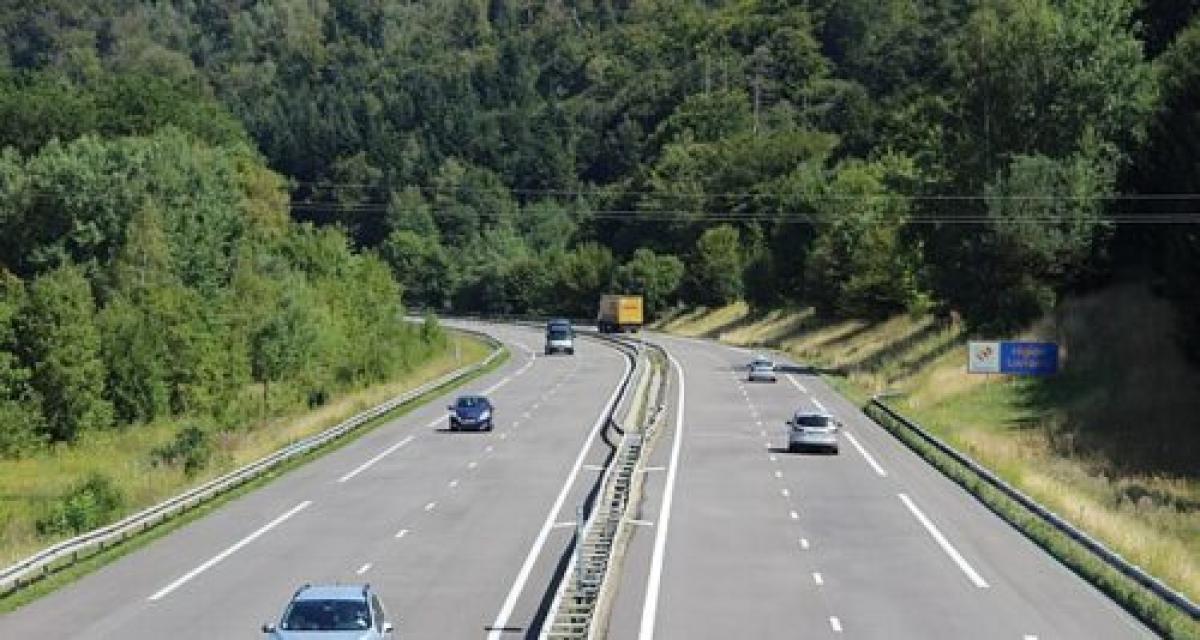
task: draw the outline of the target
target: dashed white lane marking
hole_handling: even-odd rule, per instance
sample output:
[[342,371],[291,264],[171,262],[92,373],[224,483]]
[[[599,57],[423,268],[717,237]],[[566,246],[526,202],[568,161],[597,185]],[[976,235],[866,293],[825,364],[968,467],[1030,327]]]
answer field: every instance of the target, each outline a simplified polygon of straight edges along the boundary
[[760,436],[762,437],[766,437],[767,434],[765,430],[761,430],[760,432]]
[[500,435],[500,439],[503,440],[507,439],[508,434],[506,433],[501,433]]
[[436,502],[430,502],[425,505],[424,510],[427,512],[433,510],[436,506]]
[[781,495],[786,498],[790,497],[790,493],[789,489],[785,488],[781,489]]
[[561,522],[557,522],[553,524],[552,528],[558,529],[561,528],[575,527],[578,526],[578,522],[568,521]]
[[859,442],[852,433],[844,432],[847,438],[879,476],[886,477],[887,473],[877,462],[874,458]]
[[521,417],[525,419],[529,419],[531,417],[531,413],[527,411],[528,412],[524,412]]
[[540,408],[541,404],[539,403],[534,403],[531,408],[533,409],[531,410],[536,410]]
[[192,579],[211,568],[259,537],[311,505],[312,501],[304,501],[216,555],[150,596],[149,600],[156,601],[161,599]]
[[953,560],[977,588],[988,588],[988,584],[963,557],[938,529],[913,502],[906,494],[900,493],[898,497],[931,535],[947,555]]
[[449,487],[452,488],[456,488],[459,484],[459,479],[455,479],[449,482]]
[[831,616],[829,619],[831,627],[834,632],[841,633],[843,629],[840,621],[836,616]]
[[799,382],[792,374],[788,374],[787,377],[790,382],[801,392],[807,394],[808,392],[804,385]]
[[667,468],[663,466],[656,466],[652,467],[646,467],[640,470],[645,473],[663,471]]
[[782,471],[778,470],[777,469],[774,473],[774,477],[778,479],[782,479],[783,476]]
[[671,454],[660,510],[659,525],[656,529],[654,544],[639,632],[638,636],[639,640],[653,640],[654,634],[667,538],[672,510],[673,497],[680,457],[681,445],[684,438],[684,418],[686,411],[686,380],[682,367],[676,359],[668,352],[667,356],[675,372],[678,383],[676,422]]
[[[553,526],[570,490],[577,480],[586,456],[605,421],[608,411],[612,408],[621,389],[621,385],[617,385],[614,389],[604,405],[604,412],[597,419],[582,446],[554,502],[551,506],[539,532],[528,552],[487,634],[487,640],[501,640],[519,598],[523,591],[536,562],[540,556]],[[630,365],[627,361],[620,379],[624,380],[630,374]]]
[[524,367],[512,376],[509,376],[504,378],[495,384],[479,393],[482,395],[490,395],[513,380],[514,376],[523,373]]
[[789,515],[792,520],[796,520],[799,519],[799,515],[795,510],[791,510],[793,511],[790,511]]
[[478,462],[472,461],[468,463],[467,468],[470,469],[474,469],[478,466]]
[[778,461],[777,460],[777,456],[773,454],[769,455],[769,461],[774,462]]
[[493,445],[489,445],[484,448],[485,453],[490,453],[494,450],[494,446]]
[[394,537],[397,539],[401,539],[405,537],[409,532],[409,530],[407,529],[402,529],[396,533]]
[[806,538],[800,538],[799,542],[802,549],[808,550],[810,545],[809,542]]
[[653,522],[645,520],[632,520],[626,520],[630,525],[637,526],[653,526]]
[[824,584],[823,578],[820,572],[813,572],[812,575],[815,584],[819,586]]
[[356,572],[357,575],[361,575],[366,573],[372,567],[372,563],[366,563],[360,567]]
[[590,464],[582,466],[584,470],[593,471],[603,471],[604,467],[600,465]]
[[1038,640],[1038,636],[1034,635],[1027,634],[1023,636],[1023,640]]
[[817,399],[814,397],[812,400],[813,405],[820,411],[825,413],[829,413],[828,409]]
[[413,440],[414,436],[410,435],[389,447],[380,453],[353,470],[339,478],[337,482],[342,483],[346,482],[375,464],[391,453],[405,446]]

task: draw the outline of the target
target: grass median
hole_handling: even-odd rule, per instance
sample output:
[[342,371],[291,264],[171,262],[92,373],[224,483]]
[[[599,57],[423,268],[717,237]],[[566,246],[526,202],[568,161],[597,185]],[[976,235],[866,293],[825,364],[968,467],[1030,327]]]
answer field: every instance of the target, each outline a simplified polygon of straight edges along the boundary
[[[69,481],[54,477],[56,465],[62,465],[58,474],[71,473],[77,478],[100,472],[114,479],[114,485],[140,501],[128,502],[116,518],[138,511],[259,458],[290,443],[316,433],[366,409],[463,366],[483,361],[492,348],[478,339],[454,333],[459,348],[427,362],[398,379],[336,398],[318,410],[277,417],[253,430],[270,431],[243,439],[205,473],[188,476],[177,468],[142,467],[160,441],[142,437],[122,443],[106,437],[94,437],[71,448],[70,461],[56,460],[49,454],[36,458],[0,463],[0,490],[10,496],[22,494],[27,502],[18,510],[8,504],[4,521],[11,535],[12,530],[28,532],[19,538],[23,544],[7,546],[5,566],[56,541],[37,537],[33,523],[46,509],[35,502],[38,495],[52,495]],[[407,413],[452,388],[460,386],[499,367],[509,357],[506,351],[483,369],[463,379],[427,393],[385,415],[375,419],[344,437],[288,462],[260,477],[158,526],[74,564],[55,571],[33,583],[0,598],[0,613],[9,611],[58,588],[210,512],[226,502],[259,487],[321,455],[346,445],[377,427]],[[140,468],[143,473],[156,473],[158,478],[140,478],[128,470]],[[26,465],[18,475],[3,466],[17,464]],[[56,482],[49,487],[38,484],[37,473],[46,474],[45,483]],[[26,519],[17,520],[23,509]]]

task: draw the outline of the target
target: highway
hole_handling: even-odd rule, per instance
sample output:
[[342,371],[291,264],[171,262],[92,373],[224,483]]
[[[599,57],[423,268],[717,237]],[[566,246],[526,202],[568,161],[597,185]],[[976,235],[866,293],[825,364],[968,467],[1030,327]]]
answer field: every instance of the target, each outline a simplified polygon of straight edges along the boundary
[[[666,417],[667,432],[646,464],[646,496],[622,570],[608,636],[615,639],[786,638],[967,638],[1019,640],[1061,638],[1095,639],[1156,637],[1147,628],[1060,564],[873,423],[816,375],[782,375],[777,383],[746,383],[744,367],[752,353],[702,341],[657,337],[676,360],[682,378],[669,393],[683,405]],[[845,422],[839,455],[788,454],[784,421],[798,408],[828,410]]]
[[163,638],[204,640],[259,637],[262,623],[276,620],[296,588],[305,582],[371,582],[380,594],[401,638],[522,637],[548,605],[545,592],[570,543],[574,510],[595,481],[607,453],[601,421],[630,364],[620,351],[591,341],[579,340],[576,356],[541,357],[542,331],[509,326],[487,329],[507,344],[513,356],[504,366],[461,390],[486,392],[497,406],[494,433],[451,433],[444,430],[451,393],[249,493],[48,596],[0,618],[0,638],[144,639]]
[[[646,493],[626,556],[611,587],[617,589],[607,637],[615,639],[860,638],[1154,638],[1144,626],[1058,563],[881,429],[815,375],[787,374],[774,384],[744,382],[749,352],[702,341],[652,336],[672,354],[674,372],[662,434],[645,463]],[[378,589],[401,638],[534,638],[569,550],[574,512],[594,483],[608,453],[602,421],[630,365],[623,353],[593,341],[579,340],[576,356],[541,357],[539,329],[481,325],[506,343],[514,356],[504,366],[461,390],[486,392],[498,406],[495,433],[444,432],[447,395],[245,495],[25,608],[0,616],[0,638],[258,638],[261,623],[275,620],[297,586],[306,582],[370,582]],[[840,455],[788,454],[783,421],[799,407],[828,410],[845,422]]]

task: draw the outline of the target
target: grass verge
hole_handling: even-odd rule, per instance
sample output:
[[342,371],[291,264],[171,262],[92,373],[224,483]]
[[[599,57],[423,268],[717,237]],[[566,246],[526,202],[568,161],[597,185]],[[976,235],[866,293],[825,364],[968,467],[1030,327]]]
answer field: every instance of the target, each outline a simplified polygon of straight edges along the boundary
[[[261,476],[195,507],[179,516],[159,523],[140,533],[96,552],[92,555],[51,571],[18,589],[0,597],[0,614],[11,611],[48,594],[186,525],[199,519],[235,499],[268,484],[307,463],[330,452],[338,450],[386,423],[409,413],[449,390],[460,387],[499,368],[510,356],[505,348],[499,357],[482,369],[463,378],[428,392],[386,414],[373,419],[343,437],[282,464]],[[482,361],[491,350],[483,342],[473,338],[463,344],[462,358],[464,365]],[[327,422],[312,422],[312,433],[338,422],[347,416]],[[372,398],[378,395],[378,389],[372,389],[362,393]],[[432,379],[447,372],[443,371],[426,379]],[[404,388],[420,386],[418,382]],[[358,402],[347,405],[358,407]],[[395,385],[383,385],[390,388]]]

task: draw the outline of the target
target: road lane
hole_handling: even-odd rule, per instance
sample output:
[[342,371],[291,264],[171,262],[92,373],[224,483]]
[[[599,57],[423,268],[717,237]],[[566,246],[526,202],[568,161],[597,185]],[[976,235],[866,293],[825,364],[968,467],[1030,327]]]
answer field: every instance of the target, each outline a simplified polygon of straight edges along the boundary
[[[743,379],[747,353],[701,341],[661,338],[683,365],[688,393],[681,450],[653,633],[645,633],[641,625],[648,604],[653,541],[647,533],[636,529],[624,567],[609,637],[632,638],[787,637],[924,638],[1125,638],[1154,636],[1115,604],[1067,570],[877,426],[817,376],[797,375],[794,382],[747,384]],[[840,455],[787,454],[785,419],[798,408],[830,411],[846,422]],[[663,518],[664,483],[661,475],[651,473],[638,517],[654,521]],[[652,464],[662,465],[670,436],[654,450]]]
[[[497,408],[495,433],[452,433],[428,427],[443,424],[448,395],[294,471],[53,594],[0,618],[0,638],[46,637],[79,638],[225,638],[254,636],[260,623],[276,617],[297,585],[312,581],[371,581],[384,597],[403,637],[481,637],[499,608],[546,513],[624,369],[626,359],[610,347],[582,340],[574,357],[532,358],[540,330],[502,327],[494,332],[508,344],[516,356],[504,367],[467,388],[491,389]],[[512,617],[524,624],[536,613],[541,584],[519,598]],[[250,539],[246,536],[301,502],[307,506]],[[560,553],[566,540],[555,534],[546,546],[548,554]],[[536,566],[531,585],[549,578],[542,574],[557,558]],[[190,573],[190,577],[154,600],[149,598]],[[585,456],[591,464],[604,461],[599,452]],[[237,548],[206,567],[233,544]],[[571,504],[580,491],[571,491],[565,501]]]

